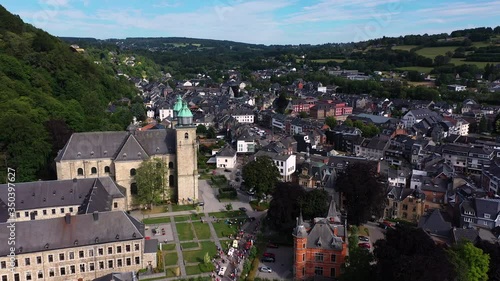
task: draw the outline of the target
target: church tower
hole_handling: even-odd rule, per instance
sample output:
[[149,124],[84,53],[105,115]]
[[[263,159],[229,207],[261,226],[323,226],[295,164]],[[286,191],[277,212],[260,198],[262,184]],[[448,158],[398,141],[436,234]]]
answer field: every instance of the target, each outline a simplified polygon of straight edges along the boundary
[[[187,204],[192,204],[198,200],[198,182],[197,159],[197,151],[196,128],[193,124],[193,116],[186,103],[178,98],[177,103],[180,103],[181,108],[176,112],[175,116],[177,120],[177,124],[175,125],[176,137],[176,153],[177,187],[177,196],[178,204],[182,205]],[[180,108],[176,105],[176,109]]]
[[302,216],[302,210],[300,216],[297,220],[297,224],[292,233],[294,242],[294,259],[293,268],[294,280],[303,280],[305,276],[306,272],[307,254],[307,240],[308,234],[306,229],[304,223]]

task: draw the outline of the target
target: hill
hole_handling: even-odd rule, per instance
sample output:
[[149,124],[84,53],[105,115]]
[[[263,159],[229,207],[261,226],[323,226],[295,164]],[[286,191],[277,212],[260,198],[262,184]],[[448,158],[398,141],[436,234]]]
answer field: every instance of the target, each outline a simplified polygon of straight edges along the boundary
[[118,81],[113,71],[96,65],[81,54],[71,50],[68,44],[43,31],[23,22],[19,17],[8,12],[4,7],[0,6],[0,122],[2,128],[0,135],[0,158],[1,171],[0,178],[4,180],[7,167],[16,169],[16,181],[24,181],[54,178],[50,168],[55,155],[73,131],[121,130],[128,124],[130,116],[113,116],[105,111],[108,103],[124,97],[133,99],[136,95],[133,85],[125,79]]

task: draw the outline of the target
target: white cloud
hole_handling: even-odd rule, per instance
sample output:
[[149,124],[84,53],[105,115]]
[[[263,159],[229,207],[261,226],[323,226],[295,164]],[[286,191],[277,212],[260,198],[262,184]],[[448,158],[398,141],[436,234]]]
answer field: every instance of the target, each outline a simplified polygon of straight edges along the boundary
[[43,5],[54,6],[52,7],[68,6],[69,2],[69,0],[39,0],[39,3]]

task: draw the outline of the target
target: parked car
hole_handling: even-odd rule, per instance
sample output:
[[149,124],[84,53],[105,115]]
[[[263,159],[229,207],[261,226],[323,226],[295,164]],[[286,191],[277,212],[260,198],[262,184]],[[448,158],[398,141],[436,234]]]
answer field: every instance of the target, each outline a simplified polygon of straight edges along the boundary
[[369,237],[365,236],[358,236],[359,240],[359,241],[368,242],[369,241]]
[[370,243],[358,243],[358,246],[362,248],[370,249],[371,247]]
[[240,173],[242,172],[238,171],[234,174],[238,177],[242,174]]
[[243,212],[246,212],[248,210],[244,207],[240,207],[239,210]]
[[204,206],[205,205],[204,202],[199,202],[198,205],[200,206]]
[[263,257],[261,260],[261,262],[270,262],[274,263],[275,262],[275,258],[273,257]]
[[272,273],[272,269],[269,267],[261,267],[260,270],[262,272]]
[[253,189],[251,189],[247,191],[247,194],[252,196],[255,195],[255,190]]
[[232,171],[228,169],[224,169],[224,172],[230,172]]
[[268,257],[275,258],[275,254],[273,253],[269,253],[267,252],[263,254],[263,257]]

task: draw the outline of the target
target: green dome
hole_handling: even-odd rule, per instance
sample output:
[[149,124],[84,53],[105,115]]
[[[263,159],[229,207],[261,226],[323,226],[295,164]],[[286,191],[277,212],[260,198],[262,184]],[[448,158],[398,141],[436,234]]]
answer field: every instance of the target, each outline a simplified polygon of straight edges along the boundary
[[193,117],[193,115],[189,108],[187,107],[187,103],[183,103],[182,106],[182,107],[178,114],[178,117],[182,118],[186,118]]
[[173,108],[173,110],[177,112],[181,111],[181,110],[183,106],[182,98],[181,98],[179,94],[177,97],[177,100]]

